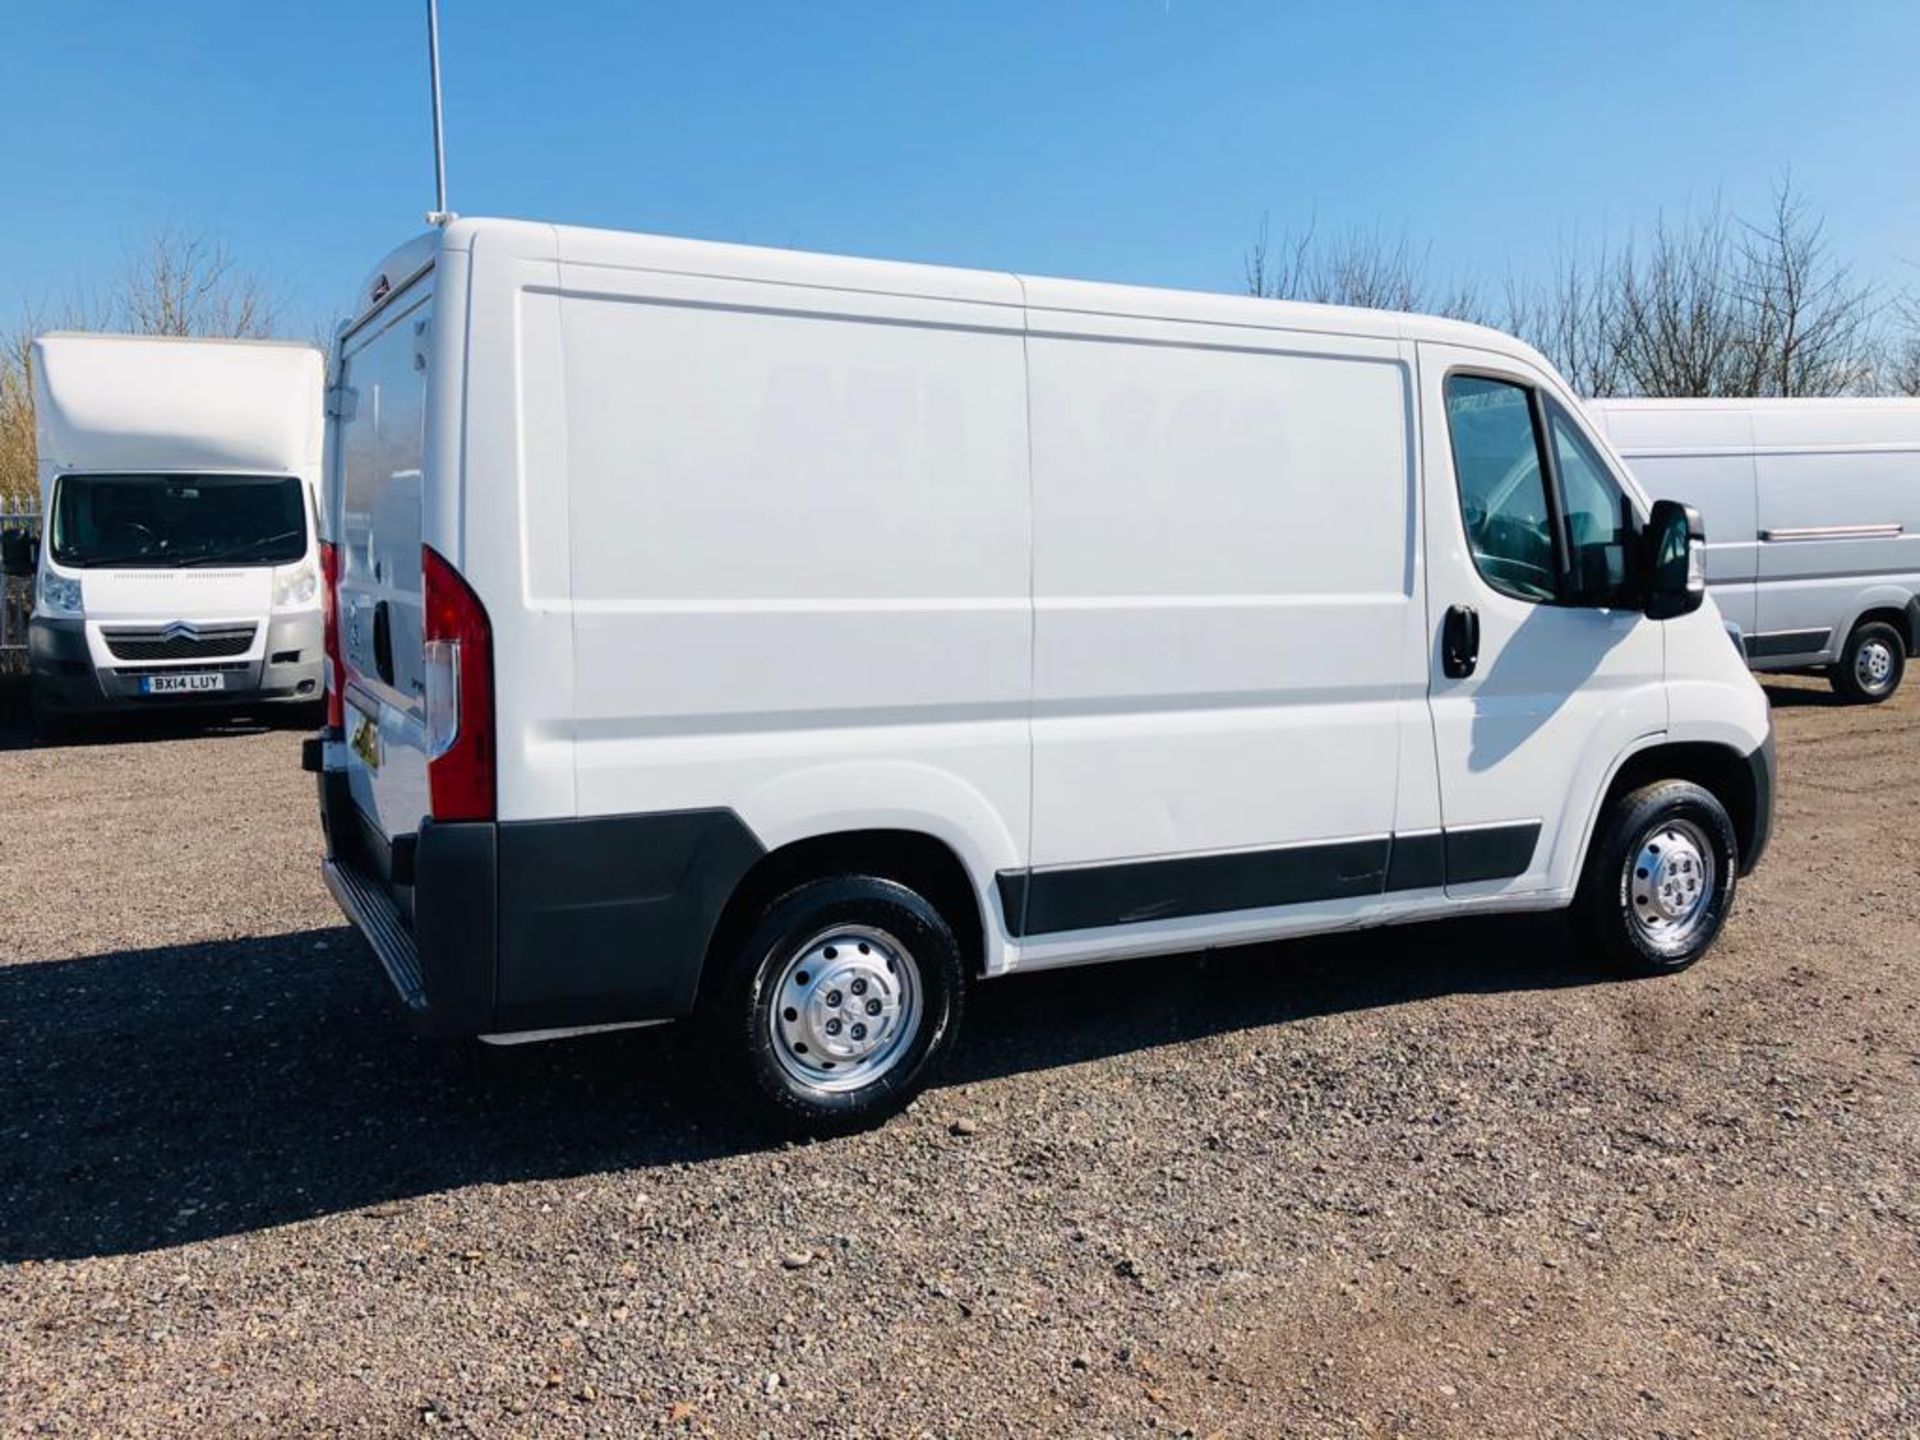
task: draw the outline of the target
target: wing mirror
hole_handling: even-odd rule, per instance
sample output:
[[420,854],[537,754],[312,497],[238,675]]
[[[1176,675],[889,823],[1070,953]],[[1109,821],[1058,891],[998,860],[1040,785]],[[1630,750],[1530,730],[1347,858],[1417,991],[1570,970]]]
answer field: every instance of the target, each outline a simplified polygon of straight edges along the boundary
[[11,577],[32,577],[37,565],[37,544],[32,532],[22,529],[10,529],[0,533],[0,575]]
[[1645,578],[1644,613],[1652,619],[1671,619],[1691,613],[1701,606],[1706,593],[1704,525],[1697,509],[1673,500],[1655,501],[1642,540],[1642,574]]

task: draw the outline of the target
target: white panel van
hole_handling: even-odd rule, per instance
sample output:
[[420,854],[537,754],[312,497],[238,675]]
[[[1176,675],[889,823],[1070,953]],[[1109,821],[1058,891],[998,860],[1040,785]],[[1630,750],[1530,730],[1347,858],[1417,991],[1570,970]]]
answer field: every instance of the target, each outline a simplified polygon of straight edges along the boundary
[[109,711],[203,706],[318,705],[323,696],[321,606],[316,501],[322,451],[323,356],[315,347],[296,343],[59,333],[40,336],[30,347],[43,527],[37,562],[9,544],[14,567],[38,570],[29,636],[32,704],[41,735],[55,735],[80,718]]
[[1699,507],[1709,532],[1707,580],[1722,611],[1739,629],[1750,664],[1760,671],[1821,670],[1841,697],[1860,703],[1882,702],[1898,689],[1908,658],[1920,652],[1920,400],[1894,399],[1589,400],[1588,411],[1647,489]]
[[461,220],[389,256],[339,333],[327,486],[330,725],[308,745],[328,839],[327,880],[424,1031],[512,1038],[693,1017],[740,1090],[772,1118],[811,1132],[864,1124],[906,1102],[953,1046],[970,983],[1021,971],[1465,913],[1578,907],[1583,939],[1636,972],[1675,971],[1706,951],[1768,839],[1774,785],[1769,710],[1705,592],[1698,517],[1642,496],[1543,359],[1505,334],[1437,319],[912,266],[501,221]]

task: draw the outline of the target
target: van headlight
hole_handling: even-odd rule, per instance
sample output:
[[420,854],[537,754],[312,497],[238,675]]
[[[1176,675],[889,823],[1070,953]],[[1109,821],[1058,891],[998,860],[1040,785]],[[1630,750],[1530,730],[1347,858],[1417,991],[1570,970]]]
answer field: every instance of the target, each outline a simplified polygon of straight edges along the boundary
[[83,613],[83,600],[82,583],[79,578],[62,576],[44,569],[40,572],[36,608],[38,612],[49,616],[76,617]]
[[317,592],[317,577],[312,567],[303,560],[298,566],[276,571],[273,603],[277,607],[302,605],[312,600]]

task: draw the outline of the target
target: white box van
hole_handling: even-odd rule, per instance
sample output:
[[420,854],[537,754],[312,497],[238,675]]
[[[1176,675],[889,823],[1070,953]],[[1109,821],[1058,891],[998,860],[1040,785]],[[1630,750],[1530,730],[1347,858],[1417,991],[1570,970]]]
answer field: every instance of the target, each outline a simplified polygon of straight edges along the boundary
[[1740,629],[1750,664],[1758,671],[1824,670],[1837,693],[1854,702],[1881,702],[1897,690],[1908,658],[1920,648],[1920,399],[1764,399],[1760,400],[1603,400],[1586,402],[1590,413],[1646,489],[1699,507],[1708,529],[1708,581],[1722,612]]
[[1544,360],[1504,334],[1438,319],[912,266],[501,221],[461,220],[398,251],[376,270],[338,341],[327,505],[333,602],[332,726],[310,744],[329,843],[326,878],[425,1031],[517,1035],[698,1016],[743,1094],[802,1130],[858,1125],[905,1102],[954,1042],[967,982],[1027,970],[1458,914],[1580,906],[1585,939],[1638,971],[1676,970],[1706,950],[1767,839],[1774,786],[1768,707],[1705,594],[1698,531],[1684,506],[1648,506]]
[[312,345],[57,333],[36,338],[31,347],[42,524],[29,644],[32,704],[42,734],[57,732],[77,717],[118,709],[287,703],[317,707],[324,693],[316,499],[322,449],[323,356]]

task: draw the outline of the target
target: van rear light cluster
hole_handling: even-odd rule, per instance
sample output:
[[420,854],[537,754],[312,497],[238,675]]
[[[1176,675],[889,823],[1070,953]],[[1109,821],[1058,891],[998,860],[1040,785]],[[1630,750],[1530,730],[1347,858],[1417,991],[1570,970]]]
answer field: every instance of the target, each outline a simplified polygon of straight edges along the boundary
[[491,820],[495,813],[495,747],[490,625],[481,601],[451,564],[429,546],[423,546],[423,643],[430,810],[437,821]]
[[345,678],[342,662],[338,592],[340,573],[340,551],[335,543],[323,541],[320,545],[323,625],[323,673],[325,692],[325,725],[334,730],[342,729],[344,722],[343,694]]

